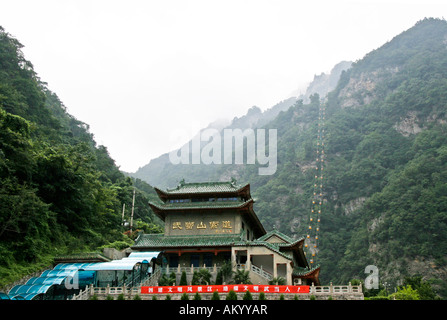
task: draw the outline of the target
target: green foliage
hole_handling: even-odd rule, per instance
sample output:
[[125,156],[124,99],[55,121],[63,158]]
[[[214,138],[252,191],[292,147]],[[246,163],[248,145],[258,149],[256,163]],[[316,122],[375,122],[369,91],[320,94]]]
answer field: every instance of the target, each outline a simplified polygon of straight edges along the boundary
[[181,286],[186,286],[187,284],[187,278],[186,273],[187,272],[183,271],[182,272],[179,284]]
[[171,272],[171,273],[168,278],[168,276],[164,273],[161,275],[158,281],[158,285],[161,286],[171,286],[176,284],[176,276],[175,272]]
[[391,295],[393,300],[420,300],[420,297],[417,291],[410,286],[412,285],[409,285],[399,288],[397,292]]
[[204,268],[202,268],[198,270],[200,271],[194,271],[191,283],[193,285],[204,285],[211,284],[211,274],[209,270]]
[[222,280],[221,284],[225,282],[225,283],[229,283],[233,275],[231,261],[227,261],[223,263],[220,270],[221,274]]
[[222,285],[223,283],[223,277],[222,272],[220,269],[217,273],[215,281],[216,286],[217,285]]
[[266,300],[266,297],[264,292],[260,292],[258,300]]
[[253,300],[252,293],[251,295],[250,291],[247,290],[244,295],[243,298],[243,300]]
[[276,277],[269,281],[270,286],[271,285],[285,285],[286,283],[286,279],[282,277]]
[[236,291],[230,290],[227,295],[226,298],[226,300],[237,300],[237,294],[234,292]]
[[181,300],[189,300],[189,296],[186,292],[181,295]]
[[58,97],[47,88],[34,71],[31,63],[25,59],[21,50],[23,46],[0,26],[0,287],[19,279],[31,271],[38,271],[50,256],[70,254],[85,251],[95,251],[109,245],[120,249],[133,243],[123,235],[124,229],[121,219],[123,203],[130,207],[133,186],[137,188],[135,221],[137,228],[155,233],[161,232],[160,222],[154,215],[146,203],[157,196],[144,181],[124,177],[104,146],[97,146],[87,125],[67,113],[65,107]]
[[220,300],[220,297],[217,291],[214,291],[212,295],[211,300]]
[[125,300],[125,297],[123,293],[122,293],[118,295],[117,300]]
[[201,294],[200,296],[199,292],[196,292],[194,296],[193,300],[201,300]]
[[416,290],[420,300],[436,300],[440,299],[440,298],[433,289],[432,285],[428,282],[423,280],[421,276],[415,276],[411,277],[406,277],[404,281],[404,286],[409,286],[415,290]]
[[241,269],[234,271],[234,273],[233,280],[235,284],[251,284],[249,273],[249,271]]

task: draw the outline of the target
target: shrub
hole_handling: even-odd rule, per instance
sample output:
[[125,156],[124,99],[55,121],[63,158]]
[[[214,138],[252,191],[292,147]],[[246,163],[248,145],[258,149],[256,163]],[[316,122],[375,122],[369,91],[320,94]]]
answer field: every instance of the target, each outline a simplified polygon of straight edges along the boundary
[[250,292],[250,291],[247,290],[245,293],[244,297],[243,295],[243,300],[253,300],[252,296]]
[[199,292],[196,292],[194,296],[194,300],[201,300],[201,296],[200,296]]
[[232,290],[230,290],[226,297],[226,300],[237,300],[238,298],[237,299],[237,294]]
[[211,299],[212,300],[220,300],[220,297],[217,291],[214,291],[212,296]]
[[181,297],[181,300],[189,300],[189,297],[187,293],[183,293]]
[[187,278],[186,273],[184,270],[181,275],[181,277],[179,285],[182,286],[186,286],[187,284]]

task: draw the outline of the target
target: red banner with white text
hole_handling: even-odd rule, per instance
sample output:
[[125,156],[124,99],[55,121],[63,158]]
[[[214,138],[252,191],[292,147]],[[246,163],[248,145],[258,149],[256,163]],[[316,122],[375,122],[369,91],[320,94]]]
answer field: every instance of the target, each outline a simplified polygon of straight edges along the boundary
[[310,286],[299,286],[277,285],[255,285],[236,284],[232,285],[202,285],[180,286],[141,286],[141,294],[167,294],[200,293],[212,293],[216,291],[220,293],[228,293],[231,289],[235,292],[244,292],[249,291],[252,293],[262,292],[267,293],[293,293],[297,294],[304,293],[309,293]]

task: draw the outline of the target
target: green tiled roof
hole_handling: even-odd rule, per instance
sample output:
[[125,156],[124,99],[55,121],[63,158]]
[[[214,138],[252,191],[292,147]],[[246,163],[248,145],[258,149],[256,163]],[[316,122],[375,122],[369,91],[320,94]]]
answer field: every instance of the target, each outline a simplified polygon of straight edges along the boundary
[[166,236],[163,234],[141,234],[137,239],[132,248],[147,247],[192,247],[227,246],[232,246],[237,242],[241,240],[241,234],[231,235],[211,235],[189,236]]
[[235,192],[246,187],[248,185],[242,186],[238,186],[234,184],[236,183],[230,182],[203,182],[199,183],[180,183],[176,188],[172,189],[167,189],[165,192],[169,194],[184,194],[195,193],[193,194],[202,193],[216,193]]
[[282,239],[290,244],[291,243],[295,243],[296,241],[296,240],[275,229],[271,231],[270,231],[258,239],[263,241],[268,239],[269,238],[273,235],[275,235]]
[[150,202],[150,204],[160,210],[167,210],[190,209],[210,209],[239,208],[243,207],[253,201],[252,199],[245,201],[215,201],[193,202],[172,203],[166,202],[168,203],[158,203]]
[[319,268],[320,268],[320,265],[317,265],[311,268],[295,267],[294,266],[292,274],[295,276],[305,276],[310,274]]
[[258,239],[250,241],[244,240],[244,233],[239,234],[227,235],[211,235],[189,236],[166,236],[163,234],[140,234],[132,248],[138,248],[149,247],[153,248],[186,247],[202,247],[225,246],[263,246],[279,254],[284,257],[292,260],[292,256],[281,251],[280,252],[280,247],[289,246],[302,240],[300,239],[288,244],[282,243],[270,243]]

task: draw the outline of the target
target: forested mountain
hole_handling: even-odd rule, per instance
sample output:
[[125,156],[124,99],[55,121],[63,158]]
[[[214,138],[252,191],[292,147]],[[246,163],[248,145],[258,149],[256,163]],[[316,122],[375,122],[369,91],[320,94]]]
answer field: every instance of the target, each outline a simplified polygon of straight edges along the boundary
[[154,191],[145,182],[124,177],[104,146],[97,146],[87,125],[70,115],[55,93],[51,92],[34,71],[32,64],[23,56],[21,43],[0,27],[0,287],[7,284],[28,273],[50,264],[53,256],[86,251],[96,251],[98,247],[118,241],[130,243],[129,237],[123,235],[122,218],[123,204],[127,204],[126,216],[128,218],[132,202],[133,186],[137,187],[135,217],[140,227],[156,233],[161,230],[147,204],[148,198],[156,197]]
[[[315,175],[318,124],[321,106],[325,109],[325,157],[322,216],[319,249],[316,262],[321,265],[321,283],[345,284],[353,278],[365,280],[365,266],[372,265],[378,266],[380,283],[396,284],[407,276],[420,275],[432,281],[439,293],[447,297],[447,26],[445,20],[425,19],[355,63],[341,75],[336,87],[323,100],[316,94],[310,96],[308,101],[287,101],[278,108],[282,110],[263,123],[259,122],[263,115],[254,107],[244,119],[233,119],[251,127],[277,129],[278,168],[274,175],[258,175],[258,165],[197,165],[167,166],[168,157],[154,160],[152,170],[140,179],[156,174],[163,187],[172,187],[185,177],[186,182],[237,179],[239,184],[250,183],[257,213],[267,229],[275,228],[295,238],[304,237],[307,232]],[[122,205],[131,203],[133,185],[137,187],[137,205],[141,226],[147,232],[161,231],[146,204],[149,198],[155,198],[152,188],[142,181],[127,178],[120,172],[104,146],[97,146],[88,126],[68,114],[63,104],[34,71],[31,63],[24,58],[18,41],[0,28],[0,286],[48,263],[53,256],[80,251],[93,251],[112,242],[127,241],[121,222]]]
[[411,28],[354,63],[348,71],[342,73],[336,88],[322,101],[318,95],[312,95],[308,104],[300,100],[264,126],[278,131],[278,169],[273,176],[259,176],[256,165],[182,165],[182,169],[166,170],[163,163],[157,168],[164,171],[165,181],[170,188],[184,177],[187,181],[226,180],[233,176],[241,183],[250,183],[253,195],[256,199],[255,210],[268,230],[275,227],[286,234],[298,238],[306,235],[312,198],[319,112],[321,105],[325,110],[325,153],[326,157],[323,187],[324,193],[319,250],[316,261],[321,267],[321,282],[345,283],[354,278],[365,280],[365,266],[372,265],[378,266],[380,283],[399,284],[407,276],[419,275],[432,282],[443,296],[447,296],[447,95],[447,22],[439,19],[424,19]]

